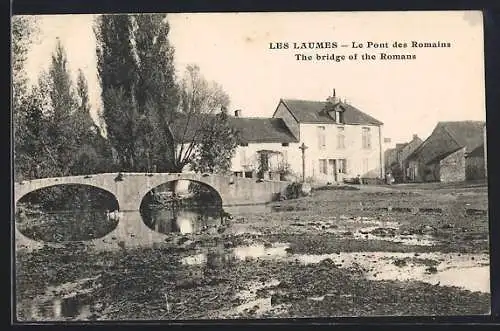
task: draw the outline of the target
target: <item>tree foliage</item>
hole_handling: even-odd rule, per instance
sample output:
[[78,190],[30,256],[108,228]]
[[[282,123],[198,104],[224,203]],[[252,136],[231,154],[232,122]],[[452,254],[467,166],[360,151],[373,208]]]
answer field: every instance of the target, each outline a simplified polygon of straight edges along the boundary
[[165,14],[138,14],[136,15],[104,15],[97,20],[95,30],[98,43],[97,50],[98,63],[104,109],[103,116],[110,141],[120,157],[121,170],[150,171],[153,167],[158,171],[180,172],[191,163],[200,149],[200,135],[211,133],[207,138],[216,139],[214,135],[216,122],[204,120],[229,104],[229,98],[218,84],[205,80],[197,66],[188,66],[184,76],[179,83],[176,79],[174,64],[174,50],[168,39],[170,28]]
[[132,16],[134,30],[135,52],[139,67],[136,88],[136,100],[141,113],[140,124],[140,158],[143,162],[140,168],[150,170],[153,164],[157,171],[171,171],[173,167],[173,154],[175,142],[171,132],[170,127],[176,115],[179,100],[178,89],[176,81],[174,62],[174,50],[168,39],[170,28],[165,14],[139,14]]
[[14,161],[16,165],[14,173],[16,179],[20,179],[30,169],[33,162],[32,155],[26,155],[25,152],[27,147],[25,143],[33,134],[29,130],[27,126],[33,114],[29,114],[33,104],[28,92],[27,83],[27,76],[24,67],[30,47],[37,32],[35,18],[28,16],[13,16],[11,24],[11,52],[12,74],[12,101],[14,136]]
[[22,118],[22,123],[18,122],[14,122],[15,139],[14,144],[14,152],[15,170],[16,178],[20,179],[29,178],[34,178],[44,175],[40,172],[40,168],[45,164],[49,164],[48,168],[52,167],[56,164],[49,159],[50,154],[46,154],[43,138],[46,134],[47,120],[42,111],[46,108],[46,101],[44,97],[46,90],[43,79],[40,83],[32,88],[28,95],[18,105],[13,108],[14,117]]
[[197,145],[191,165],[192,169],[197,172],[226,173],[231,169],[231,162],[238,144],[238,136],[236,131],[230,125],[227,112],[224,108],[223,111],[209,119],[209,124],[204,126],[201,133],[202,141]]
[[220,85],[205,79],[196,65],[188,66],[182,79],[177,80],[174,65],[174,50],[168,39],[170,28],[165,14],[139,14],[135,15],[100,15],[95,25],[97,65],[101,91],[102,108],[97,115],[98,127],[92,118],[88,84],[84,74],[80,69],[74,83],[63,46],[59,41],[51,57],[49,69],[41,74],[37,83],[29,91],[22,76],[29,43],[35,29],[32,21],[21,19],[13,22],[13,65],[15,85],[14,112],[16,173],[25,178],[86,174],[108,171],[149,171],[180,172],[190,165],[196,171],[224,172],[230,168],[230,162],[236,147],[236,133],[232,130],[226,108],[229,104],[229,98]]
[[108,139],[118,155],[119,165],[124,170],[132,170],[134,166],[134,157],[136,140],[137,108],[135,102],[134,92],[137,79],[137,63],[133,55],[132,34],[132,24],[129,15],[102,15],[97,18],[94,30],[97,43],[96,51],[97,57],[97,66],[102,92],[101,96],[103,105],[102,114]]
[[109,138],[120,159],[120,165],[123,170],[135,170],[139,171],[150,170],[153,164],[160,170],[167,171],[172,167],[173,147],[174,143],[169,126],[178,104],[178,96],[173,63],[173,50],[168,41],[169,26],[165,14],[138,14],[136,15],[104,15],[97,20],[95,30],[98,43],[97,48],[98,66],[101,83],[104,108],[103,115]]
[[32,16],[13,16],[11,24],[11,55],[12,65],[13,87],[13,95],[14,105],[18,105],[20,101],[20,98],[26,94],[26,87],[27,79],[24,67],[31,44],[38,31],[36,19]]
[[[230,136],[227,130],[229,125],[227,115],[223,109],[226,109],[229,104],[229,96],[225,93],[220,85],[214,82],[210,82],[205,79],[201,73],[199,67],[195,65],[189,65],[180,84],[180,113],[178,117],[174,119],[171,125],[175,134],[176,142],[178,146],[175,156],[175,171],[182,171],[186,165],[190,164],[197,169],[201,166],[199,153],[204,152],[206,157],[213,154],[208,152],[204,142],[209,140],[213,142],[217,141],[217,145],[222,146],[226,143],[222,140]],[[232,147],[232,140],[229,140],[227,146],[234,151],[235,147]],[[212,161],[207,161],[203,168]],[[221,165],[223,169],[226,165]],[[233,153],[228,150],[229,154]],[[219,124],[218,120],[222,120]]]
[[15,143],[16,169],[21,177],[28,178],[63,176],[94,173],[104,171],[108,165],[110,157],[110,151],[106,141],[100,134],[91,117],[87,82],[81,70],[78,75],[76,89],[71,78],[65,51],[62,45],[59,41],[54,51],[48,71],[41,74],[38,81],[27,95],[13,111],[22,115],[23,121],[22,126],[16,123],[15,131],[21,133]]

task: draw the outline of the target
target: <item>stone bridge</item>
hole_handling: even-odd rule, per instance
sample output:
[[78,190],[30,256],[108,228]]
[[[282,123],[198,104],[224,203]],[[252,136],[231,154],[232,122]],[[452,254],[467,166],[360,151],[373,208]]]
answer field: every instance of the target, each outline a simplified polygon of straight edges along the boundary
[[288,184],[287,182],[263,180],[258,180],[254,178],[247,178],[209,174],[187,173],[106,173],[102,174],[73,176],[54,178],[44,178],[19,182],[14,185],[15,204],[25,195],[36,190],[51,186],[73,184],[87,185],[105,190],[114,195],[118,202],[120,211],[135,211],[139,210],[143,198],[150,190],[164,183],[180,180],[187,180],[205,184],[217,191],[221,197],[223,206],[232,206],[267,203],[273,200],[276,195],[284,190]]

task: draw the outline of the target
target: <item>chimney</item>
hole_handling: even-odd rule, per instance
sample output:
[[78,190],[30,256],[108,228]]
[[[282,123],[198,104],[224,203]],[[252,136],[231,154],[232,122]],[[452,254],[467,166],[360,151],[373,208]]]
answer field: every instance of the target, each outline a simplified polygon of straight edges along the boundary
[[413,139],[418,139],[418,135],[417,134],[413,134]]
[[234,116],[237,117],[241,117],[241,114],[242,110],[240,109],[234,111]]
[[334,105],[337,104],[340,100],[339,101],[336,97],[336,92],[335,87],[332,92],[332,96],[331,96],[327,98],[327,102],[329,102]]

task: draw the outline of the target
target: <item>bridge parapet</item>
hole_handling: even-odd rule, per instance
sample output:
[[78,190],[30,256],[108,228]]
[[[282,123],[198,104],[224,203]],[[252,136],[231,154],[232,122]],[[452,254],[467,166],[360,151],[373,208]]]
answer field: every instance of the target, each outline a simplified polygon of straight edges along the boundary
[[121,211],[134,210],[139,210],[143,198],[151,189],[168,182],[179,180],[187,180],[202,183],[209,186],[219,193],[224,206],[266,203],[272,201],[276,194],[281,193],[289,183],[285,182],[266,180],[257,180],[253,178],[245,178],[212,174],[188,173],[104,173],[99,174],[37,179],[15,183],[14,188],[15,203],[25,195],[33,191],[47,187],[58,185],[68,185],[72,184],[87,185],[103,189],[113,194],[117,198]]

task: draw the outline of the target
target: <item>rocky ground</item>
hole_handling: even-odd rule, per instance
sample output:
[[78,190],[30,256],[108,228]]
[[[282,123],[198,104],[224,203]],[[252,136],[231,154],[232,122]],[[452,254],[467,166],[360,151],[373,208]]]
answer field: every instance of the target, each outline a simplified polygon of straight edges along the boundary
[[236,216],[230,225],[211,233],[163,235],[164,241],[149,243],[140,248],[128,248],[125,243],[117,244],[116,250],[100,251],[85,242],[56,247],[47,244],[35,251],[17,250],[16,277],[17,313],[19,320],[132,320],[311,317],[403,315],[429,315],[488,314],[490,309],[488,240],[487,187],[481,183],[472,185],[403,185],[354,189],[333,186],[313,191],[312,196],[272,204],[267,208],[244,208],[230,211]]

